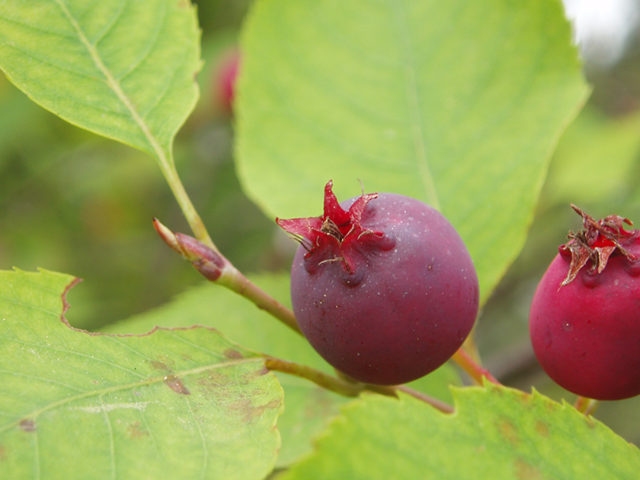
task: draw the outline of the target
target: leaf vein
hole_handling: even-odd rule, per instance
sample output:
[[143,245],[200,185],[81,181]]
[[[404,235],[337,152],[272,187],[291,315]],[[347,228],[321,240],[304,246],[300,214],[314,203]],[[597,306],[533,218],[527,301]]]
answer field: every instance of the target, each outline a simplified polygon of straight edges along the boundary
[[[299,126],[303,125],[307,132],[311,133],[318,138],[331,143],[340,148],[345,152],[352,155],[355,154],[367,163],[388,166],[388,159],[381,156],[376,156],[363,150],[356,145],[348,141],[344,136],[340,136],[320,126],[321,122],[317,122],[310,118],[292,109],[285,94],[272,79],[265,77],[263,80],[265,85],[271,86],[273,94],[282,100],[278,103],[280,110],[284,113],[290,115],[294,125]],[[269,134],[264,128],[256,132],[251,132],[256,136],[263,133]]]
[[401,122],[402,119],[391,116],[388,112],[383,112],[380,110],[373,109],[359,101],[353,95],[341,90],[337,89],[335,82],[329,80],[323,75],[321,71],[310,68],[304,60],[306,53],[299,54],[298,52],[290,42],[285,41],[280,44],[283,52],[287,53],[292,62],[301,70],[299,70],[305,77],[303,84],[315,86],[330,98],[337,97],[348,107],[354,112],[369,120],[374,120],[383,125]]
[[13,342],[27,346],[36,347],[46,350],[68,354],[71,356],[75,356],[88,359],[95,362],[105,364],[117,369],[124,371],[140,378],[144,378],[144,375],[142,375],[137,372],[128,369],[110,361],[101,359],[96,357],[75,351],[62,348],[57,348],[52,346],[35,343],[26,342],[15,338],[3,336],[0,335],[0,338],[6,338]]
[[96,47],[105,36],[111,31],[121,18],[126,8],[127,2],[126,0],[121,2],[121,7],[114,17],[106,26],[90,43]]
[[[155,100],[148,105],[146,109],[142,114],[143,118],[147,118],[150,113],[156,108],[167,95],[171,87],[173,81],[181,69],[177,68],[172,71],[171,77],[165,84],[165,86],[161,92],[160,91]],[[187,57],[183,55],[183,63],[187,62]]]
[[149,127],[142,118],[131,100],[124,91],[119,83],[104,63],[96,48],[89,42],[81,27],[72,15],[63,0],[54,0],[59,6],[76,31],[80,40],[85,46],[97,68],[99,69],[106,79],[108,85],[116,95],[120,101],[130,113],[133,121],[138,126],[161,165],[163,171],[169,171],[172,164],[155,136],[151,132]]
[[19,372],[15,372],[6,370],[0,370],[0,372],[8,375],[28,378],[40,381],[46,383],[58,385],[69,389],[78,392],[84,393],[86,391],[67,384],[43,377],[23,373]]
[[185,339],[177,335],[170,330],[166,330],[167,335],[172,337],[176,340],[198,349],[203,351],[215,357],[215,358],[219,358],[226,359],[225,356],[217,352],[204,348]]
[[[17,425],[25,417],[31,418],[35,420],[38,416],[44,413],[77,400],[94,397],[116,392],[134,389],[138,387],[163,383],[165,376],[148,377],[144,380],[100,389],[66,397],[27,413],[22,414],[16,419],[0,427],[0,433],[1,433]],[[230,361],[223,364],[210,364],[183,371],[175,372],[173,375],[179,378],[195,375],[211,370],[233,367],[244,364],[251,363],[260,363],[264,362],[264,358],[247,358]]]
[[4,20],[9,23],[13,23],[42,33],[58,36],[63,38],[74,39],[73,35],[70,33],[66,33],[62,31],[59,31],[47,29],[39,25],[32,24],[23,20],[21,20],[6,16],[0,16],[0,20]]
[[424,129],[424,120],[421,113],[416,67],[416,61],[413,43],[410,38],[410,26],[407,18],[407,14],[401,1],[395,0],[389,0],[389,4],[394,12],[401,50],[404,54],[403,59],[403,69],[407,102],[409,110],[410,130],[413,142],[413,147],[418,168],[424,186],[427,202],[436,209],[440,209],[438,196],[431,170]]
[[116,460],[115,443],[115,439],[113,429],[108,411],[105,407],[105,403],[102,395],[99,396],[100,403],[103,408],[101,409],[105,420],[108,432],[109,438],[109,452],[111,464],[111,478],[115,480],[117,476],[116,473]]
[[[162,22],[157,22],[157,26],[153,34],[153,39],[149,42],[148,46],[134,62],[132,62],[128,69],[121,73],[121,74],[117,79],[118,82],[120,82],[125,78],[132,73],[142,64],[145,59],[149,57],[150,53],[156,46],[160,37],[160,33],[163,27],[166,23],[168,17],[166,7],[166,3],[161,3],[164,7],[163,14],[163,18]],[[144,118],[144,115],[141,116]]]
[[194,412],[188,397],[185,396],[184,399],[186,402],[190,413],[195,423],[199,436],[202,446],[202,465],[200,477],[203,480],[206,478],[207,467],[208,461],[208,449],[205,437],[201,427],[200,422],[196,416]]

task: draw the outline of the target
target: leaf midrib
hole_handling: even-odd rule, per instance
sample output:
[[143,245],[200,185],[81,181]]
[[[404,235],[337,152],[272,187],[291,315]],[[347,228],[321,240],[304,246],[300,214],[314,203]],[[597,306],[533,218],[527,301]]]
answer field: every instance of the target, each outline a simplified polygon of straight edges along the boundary
[[439,201],[429,162],[420,106],[416,73],[416,61],[413,50],[413,45],[409,33],[409,24],[402,3],[396,0],[390,0],[389,4],[395,15],[397,29],[401,49],[404,53],[402,57],[403,74],[405,82],[405,87],[411,130],[411,135],[419,173],[424,185],[426,201],[433,207],[440,211]]
[[152,133],[149,127],[137,110],[112,73],[103,61],[96,47],[89,41],[77,20],[72,14],[63,0],[54,0],[72,26],[78,36],[78,38],[87,50],[96,67],[104,76],[108,86],[116,95],[120,101],[130,113],[133,120],[138,126],[146,139],[148,141],[163,169],[169,169],[172,163],[157,139]]

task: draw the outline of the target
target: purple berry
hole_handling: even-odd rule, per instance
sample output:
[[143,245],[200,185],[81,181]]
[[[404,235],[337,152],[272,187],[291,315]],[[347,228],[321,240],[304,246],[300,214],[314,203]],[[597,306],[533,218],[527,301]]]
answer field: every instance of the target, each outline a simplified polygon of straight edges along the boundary
[[463,343],[471,330],[478,312],[479,292],[477,276],[470,256],[460,236],[443,215],[425,203],[402,195],[387,193],[362,195],[339,204],[333,192],[331,180],[325,187],[323,216],[287,220],[277,219],[277,223],[300,242],[292,267],[291,289],[293,308],[303,334],[326,361],[341,372],[361,382],[383,385],[393,385],[412,381],[433,371],[449,359]]

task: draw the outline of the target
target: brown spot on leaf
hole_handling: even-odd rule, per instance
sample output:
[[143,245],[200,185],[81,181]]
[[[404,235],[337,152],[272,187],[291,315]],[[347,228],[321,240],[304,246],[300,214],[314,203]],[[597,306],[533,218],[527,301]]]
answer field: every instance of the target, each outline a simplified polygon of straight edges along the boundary
[[152,362],[151,360],[151,365],[155,370],[162,371],[170,371],[170,368],[164,363],[160,361],[154,360]]
[[179,394],[189,395],[191,393],[183,383],[182,380],[174,375],[168,375],[163,378],[165,383],[170,389]]
[[1,443],[0,445],[0,462],[4,461],[6,459],[7,453],[6,447],[4,447]]
[[145,436],[149,436],[149,433],[145,430],[141,428],[141,422],[137,421],[132,423],[127,427],[127,433],[131,439],[137,439]]
[[216,389],[228,385],[232,383],[235,384],[235,380],[233,380],[227,375],[217,372],[208,372],[206,376],[199,377],[197,380],[198,384],[208,389]]
[[548,424],[542,421],[537,421],[536,424],[536,429],[539,434],[544,437],[548,437],[550,434],[550,430]]
[[499,429],[501,433],[506,439],[510,443],[514,446],[518,444],[520,440],[516,426],[508,419],[503,419],[499,425]]
[[251,408],[245,417],[245,422],[249,423],[254,419],[259,417],[264,414],[265,411],[268,410],[279,408],[281,403],[280,399],[273,399],[273,400],[263,405]]
[[242,398],[242,399],[235,402],[231,403],[228,404],[227,408],[233,411],[245,410],[251,408],[251,404],[249,399],[245,398]]
[[243,373],[242,376],[243,381],[248,383],[254,380],[255,378],[263,376],[270,372],[270,371],[267,367],[263,365],[259,370],[253,370]]
[[239,359],[244,358],[242,354],[236,350],[232,349],[228,349],[224,350],[223,354],[226,358],[233,359]]
[[540,471],[535,467],[529,464],[522,459],[517,459],[514,464],[516,477],[520,480],[543,480],[543,477]]
[[189,1],[185,0],[179,0],[177,6],[178,4],[178,8],[188,8],[190,4]]
[[529,409],[533,407],[534,405],[534,400],[533,395],[530,394],[525,392],[522,392],[522,394],[519,394],[518,398],[525,408]]
[[36,425],[34,420],[32,419],[22,419],[19,424],[19,428],[26,432],[32,432],[36,431]]
[[281,404],[281,399],[275,399],[263,405],[256,406],[252,405],[251,400],[246,398],[244,398],[236,402],[229,404],[228,408],[233,411],[239,412],[243,417],[243,422],[249,423],[256,418],[260,417],[267,410],[279,408]]

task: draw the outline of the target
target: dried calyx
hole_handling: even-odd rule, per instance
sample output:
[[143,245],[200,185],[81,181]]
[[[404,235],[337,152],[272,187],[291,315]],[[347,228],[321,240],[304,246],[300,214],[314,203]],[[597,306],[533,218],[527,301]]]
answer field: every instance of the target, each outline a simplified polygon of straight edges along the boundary
[[637,261],[637,257],[626,249],[624,245],[628,239],[636,234],[638,230],[628,231],[624,229],[624,224],[633,225],[631,221],[620,216],[612,215],[598,221],[594,219],[579,208],[572,204],[572,208],[583,218],[583,229],[576,233],[571,232],[567,235],[570,240],[559,248],[561,255],[571,255],[570,267],[567,276],[559,287],[564,286],[572,282],[583,267],[591,260],[592,264],[590,273],[601,273],[605,268],[609,259],[616,251],[625,256],[631,261]]
[[375,240],[389,240],[384,233],[364,228],[361,224],[363,213],[368,203],[378,197],[377,193],[363,194],[355,200],[348,210],[342,208],[332,190],[333,182],[329,181],[326,185],[324,191],[324,210],[323,215],[316,217],[287,219],[276,218],[276,223],[295,238],[307,251],[305,259],[309,259],[317,254],[320,258],[320,263],[341,261],[346,272],[352,274],[355,270],[355,264],[354,253],[359,243]]

